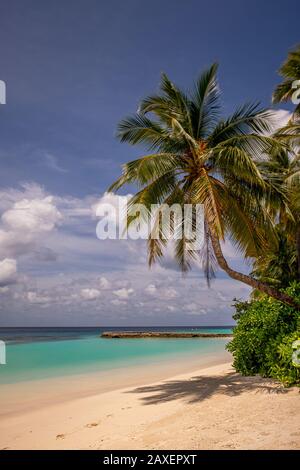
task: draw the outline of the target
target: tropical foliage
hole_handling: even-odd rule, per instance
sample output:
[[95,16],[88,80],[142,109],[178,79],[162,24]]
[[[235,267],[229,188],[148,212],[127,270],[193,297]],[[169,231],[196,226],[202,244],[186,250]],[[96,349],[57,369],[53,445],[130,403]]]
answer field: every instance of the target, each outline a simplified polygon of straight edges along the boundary
[[[292,243],[296,250],[297,264],[297,279],[300,280],[300,151],[300,103],[296,105],[290,120],[285,127],[277,132],[277,138],[283,140],[289,144],[289,149],[283,157],[283,158],[273,162],[275,172],[278,176],[281,184],[286,186],[289,197],[289,204],[290,214],[285,214],[283,227],[288,234],[288,241]],[[277,86],[273,94],[273,102],[277,103],[291,100],[296,91],[298,102],[300,98],[300,45],[289,53],[286,60],[278,71],[284,80]],[[294,257],[291,257],[291,264],[293,264]]]
[[[289,146],[281,151],[270,153],[266,161],[260,163],[259,167],[265,178],[283,194],[282,203],[274,212],[273,217],[276,224],[275,228],[277,235],[275,244],[273,240],[268,243],[264,254],[257,257],[254,263],[253,275],[258,278],[280,287],[287,287],[292,280],[300,279],[300,167],[300,157],[297,153],[297,148],[292,145],[294,139],[289,136]],[[277,134],[278,139],[289,134],[284,134],[284,130],[280,130]],[[286,129],[290,129],[288,125]]]
[[[277,224],[276,229],[278,235],[276,244],[270,242],[264,255],[255,259],[253,274],[260,279],[285,288],[294,279],[300,280],[300,155],[299,151],[300,145],[300,105],[296,105],[289,121],[286,126],[276,132],[274,138],[287,144],[286,147],[269,153],[268,160],[259,165],[267,180],[285,195],[283,204],[274,215],[274,220]],[[295,50],[291,51],[279,71],[284,80],[276,88],[273,94],[273,102],[277,103],[291,100],[296,88],[300,89],[300,45]]]
[[[277,239],[275,244],[269,244],[266,249],[265,253],[254,260],[253,270],[252,273],[256,278],[273,285],[274,287],[285,288],[289,286],[291,282],[298,278],[298,264],[296,247],[290,238],[282,225],[278,224],[276,228],[277,234]],[[258,297],[260,293],[256,289],[253,296]]]
[[[227,347],[234,357],[233,365],[236,370],[244,375],[250,375],[259,374],[265,377],[271,377],[279,380],[286,385],[300,384],[300,363],[298,367],[292,360],[294,351],[293,344],[300,339],[300,316],[299,311],[268,297],[257,300],[253,300],[250,302],[236,302],[235,306],[236,310],[235,318],[238,323],[234,330],[234,337]],[[288,294],[300,300],[300,284],[295,283],[287,289]]]
[[[296,86],[300,89],[300,45],[293,50],[288,53],[288,57],[282,65],[279,70],[279,74],[282,76],[283,80],[276,88],[273,94],[273,102],[277,103],[285,101],[291,101],[292,97],[296,90]],[[300,113],[300,104],[297,104],[295,111],[296,113]]]

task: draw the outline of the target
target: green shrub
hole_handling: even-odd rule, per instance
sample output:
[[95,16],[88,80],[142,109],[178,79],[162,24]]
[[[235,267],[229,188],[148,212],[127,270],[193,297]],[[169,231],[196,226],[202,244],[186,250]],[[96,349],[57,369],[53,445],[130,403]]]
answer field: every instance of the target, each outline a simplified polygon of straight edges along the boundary
[[[236,302],[235,306],[236,312],[233,318],[237,321],[237,325],[234,329],[234,335],[232,341],[228,344],[227,348],[233,355],[234,360],[233,364],[236,370],[244,375],[250,375],[259,374],[265,377],[271,377],[279,380],[286,385],[300,384],[300,366],[295,365],[292,360],[293,350],[292,346],[295,341],[300,339],[300,312],[293,308],[283,304],[270,297],[265,297],[258,300],[253,300],[249,302]],[[293,283],[286,291],[300,302],[300,284]]]

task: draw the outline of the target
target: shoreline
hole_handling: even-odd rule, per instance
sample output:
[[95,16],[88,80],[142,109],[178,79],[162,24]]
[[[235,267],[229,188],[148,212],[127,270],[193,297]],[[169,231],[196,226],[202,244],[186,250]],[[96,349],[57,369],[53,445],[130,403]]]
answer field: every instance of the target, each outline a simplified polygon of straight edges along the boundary
[[169,378],[173,376],[188,372],[190,373],[201,368],[227,363],[231,360],[231,354],[225,350],[214,354],[206,353],[198,356],[194,353],[178,358],[173,356],[161,359],[152,359],[151,362],[114,368],[95,372],[80,373],[63,376],[52,377],[0,384],[0,417],[2,418],[24,412],[30,411],[55,404],[63,403],[73,400],[96,395],[100,393],[115,391],[126,387],[137,386]]
[[[153,373],[147,368],[135,378],[136,384],[125,375],[119,382],[110,383],[111,390],[104,389],[98,390],[90,388],[89,394],[78,397],[68,397],[64,400],[48,402],[41,395],[38,407],[19,411],[2,417],[0,424],[0,449],[104,449],[108,450],[121,449],[173,449],[177,450],[200,449],[300,449],[300,433],[298,419],[300,411],[299,390],[294,388],[285,389],[273,380],[256,377],[243,377],[234,372],[228,359],[224,363],[219,356],[217,365],[201,366],[195,369],[191,363],[185,363],[190,372],[172,374],[173,368],[159,372],[163,378],[153,380]],[[50,394],[55,391],[61,394],[58,384]],[[77,375],[76,382],[80,386],[80,379]]]

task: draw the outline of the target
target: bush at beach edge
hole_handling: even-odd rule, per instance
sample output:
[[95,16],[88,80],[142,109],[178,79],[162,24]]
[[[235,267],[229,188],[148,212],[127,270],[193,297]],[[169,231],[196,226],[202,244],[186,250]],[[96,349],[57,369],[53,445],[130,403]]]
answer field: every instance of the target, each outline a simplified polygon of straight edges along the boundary
[[[232,340],[226,348],[233,354],[233,365],[236,371],[244,375],[252,375],[259,374],[264,377],[270,377],[278,380],[286,386],[296,385],[300,386],[300,366],[293,361],[294,345],[296,340],[300,340],[300,312],[294,308],[283,304],[272,298],[265,296],[259,299],[246,302],[235,302],[236,311],[234,318],[237,322]],[[300,302],[300,283],[294,283],[285,291]]]

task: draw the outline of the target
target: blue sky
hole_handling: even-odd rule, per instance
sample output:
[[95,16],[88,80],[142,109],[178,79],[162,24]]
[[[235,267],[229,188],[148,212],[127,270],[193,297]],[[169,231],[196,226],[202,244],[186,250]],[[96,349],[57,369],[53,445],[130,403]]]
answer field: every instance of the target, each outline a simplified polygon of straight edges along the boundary
[[[185,1],[168,0],[160,1],[113,0],[106,2],[89,0],[35,1],[2,0],[0,8],[0,79],[7,83],[7,104],[0,106],[1,137],[0,142],[1,171],[0,175],[1,209],[0,240],[0,325],[191,324],[214,324],[231,323],[231,299],[235,296],[246,296],[249,289],[228,279],[221,273],[210,292],[206,288],[200,274],[196,272],[183,280],[170,261],[150,272],[146,269],[144,247],[120,242],[104,244],[95,238],[95,220],[91,208],[103,195],[107,187],[119,174],[120,164],[139,155],[139,150],[118,143],[115,137],[116,124],[124,116],[136,110],[141,97],[157,89],[161,72],[165,71],[177,84],[188,87],[202,69],[216,61],[220,62],[219,77],[225,114],[244,102],[258,100],[269,107],[272,90],[279,79],[276,72],[288,50],[299,42],[299,3],[289,0],[284,3],[275,1]],[[14,218],[21,208],[29,214],[32,225]],[[228,246],[227,253],[232,263],[239,265],[238,256]]]

